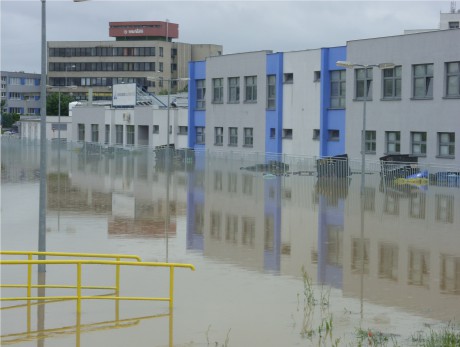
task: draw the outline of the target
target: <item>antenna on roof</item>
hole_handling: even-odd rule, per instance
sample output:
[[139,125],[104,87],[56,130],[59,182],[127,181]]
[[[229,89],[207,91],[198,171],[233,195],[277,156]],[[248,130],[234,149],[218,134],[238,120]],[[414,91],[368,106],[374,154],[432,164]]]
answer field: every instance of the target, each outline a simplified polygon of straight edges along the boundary
[[451,7],[450,11],[451,13],[455,13],[456,11],[456,1],[451,1]]

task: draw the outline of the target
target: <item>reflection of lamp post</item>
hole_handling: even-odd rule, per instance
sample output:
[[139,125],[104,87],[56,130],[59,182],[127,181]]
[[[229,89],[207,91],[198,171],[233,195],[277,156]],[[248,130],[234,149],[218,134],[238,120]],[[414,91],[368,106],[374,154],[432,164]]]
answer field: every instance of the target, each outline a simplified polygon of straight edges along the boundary
[[381,69],[390,69],[396,66],[392,63],[370,64],[366,65],[362,64],[356,64],[346,61],[337,61],[335,65],[342,67],[353,69],[354,68],[363,68],[365,73],[364,85],[363,104],[362,130],[361,139],[361,185],[360,189],[361,203],[361,218],[360,222],[361,238],[361,260],[362,264],[361,279],[361,318],[363,318],[363,295],[364,285],[363,281],[364,269],[364,253],[365,249],[364,234],[364,217],[365,197],[364,193],[365,181],[365,155],[366,151],[365,144],[366,122],[366,103],[369,90],[367,82],[367,73],[368,69],[372,69],[374,67]]

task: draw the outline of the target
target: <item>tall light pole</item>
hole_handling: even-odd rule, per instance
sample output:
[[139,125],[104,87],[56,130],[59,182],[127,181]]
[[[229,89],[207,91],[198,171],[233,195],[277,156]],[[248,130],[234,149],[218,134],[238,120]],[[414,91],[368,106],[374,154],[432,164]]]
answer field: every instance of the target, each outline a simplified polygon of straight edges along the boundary
[[366,151],[365,144],[366,122],[366,104],[369,90],[367,80],[367,70],[375,67],[382,69],[390,69],[396,66],[392,63],[370,64],[356,64],[346,61],[337,61],[335,65],[350,69],[359,68],[363,68],[365,72],[364,86],[363,105],[362,127],[361,140],[361,185],[360,189],[361,207],[360,221],[361,241],[361,281],[361,318],[363,318],[363,310],[364,272],[364,253],[365,249],[364,234],[364,219],[365,197],[365,155]]

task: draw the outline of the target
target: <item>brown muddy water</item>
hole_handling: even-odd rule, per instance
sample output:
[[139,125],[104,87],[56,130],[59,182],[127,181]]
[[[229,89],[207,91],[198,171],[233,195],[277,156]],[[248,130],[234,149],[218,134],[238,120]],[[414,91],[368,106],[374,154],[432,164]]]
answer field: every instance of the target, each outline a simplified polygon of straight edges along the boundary
[[[61,301],[27,307],[24,302],[2,301],[2,308],[23,305],[1,311],[1,344],[21,346],[326,346],[371,345],[361,332],[384,335],[387,346],[417,346],[412,337],[419,332],[441,329],[449,323],[458,329],[460,313],[460,187],[453,185],[383,185],[379,172],[366,173],[365,198],[361,205],[359,173],[344,179],[318,179],[314,173],[314,160],[292,159],[287,175],[273,175],[246,169],[260,161],[249,161],[237,155],[229,157],[197,155],[194,162],[174,160],[170,173],[157,163],[151,150],[107,153],[83,152],[69,146],[59,152],[53,145],[48,149],[47,182],[46,251],[134,254],[146,261],[192,263],[197,271],[176,268],[173,311],[163,302],[83,300],[81,313],[77,314],[75,301]],[[39,184],[39,145],[9,138],[2,139],[1,224],[1,250],[38,250]],[[148,268],[121,268],[121,295],[165,296],[168,290],[168,275],[163,270]],[[40,279],[34,266],[33,281],[75,284],[75,269],[62,265],[47,265],[46,274]],[[106,285],[114,280],[114,269],[100,265],[84,267],[83,282],[89,285]],[[25,266],[5,266],[1,268],[1,284],[27,283]],[[25,295],[25,289],[2,288],[2,298]],[[44,295],[75,295],[72,289],[47,289]]]

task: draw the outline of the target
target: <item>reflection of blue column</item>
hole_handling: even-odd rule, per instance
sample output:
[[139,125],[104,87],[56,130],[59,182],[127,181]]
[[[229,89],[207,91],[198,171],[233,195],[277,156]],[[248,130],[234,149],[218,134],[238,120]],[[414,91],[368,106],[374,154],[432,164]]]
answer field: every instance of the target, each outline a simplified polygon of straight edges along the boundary
[[196,219],[197,213],[200,209],[204,212],[204,203],[205,201],[204,188],[196,186],[197,175],[204,175],[204,170],[197,167],[203,165],[197,163],[201,161],[196,157],[197,165],[193,171],[189,172],[188,176],[187,199],[187,213],[186,236],[186,248],[192,250],[197,250],[204,251],[204,237],[203,230],[200,231],[196,229],[197,221]]
[[[270,249],[264,248],[264,269],[273,272],[279,273],[280,269],[281,249],[281,177],[277,177],[274,179],[266,179],[264,182],[264,199],[265,203],[264,210],[264,223],[266,223],[266,218],[273,218],[273,240]],[[264,246],[265,242],[265,225],[264,227]]]
[[[342,264],[329,263],[328,259],[329,253],[328,244],[336,240],[329,240],[329,230],[335,230],[343,234],[344,226],[344,199],[337,199],[338,201],[336,206],[331,206],[328,202],[329,197],[322,194],[319,197],[318,228],[318,283],[326,284],[336,288],[341,288],[343,283],[343,269]],[[328,189],[330,189],[332,194],[336,194],[339,187],[335,187],[329,186]],[[338,247],[344,247],[341,243]],[[330,182],[331,186],[334,183]]]

